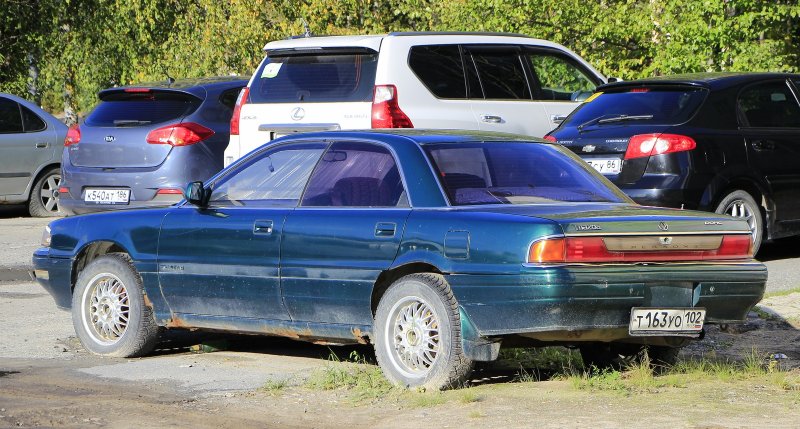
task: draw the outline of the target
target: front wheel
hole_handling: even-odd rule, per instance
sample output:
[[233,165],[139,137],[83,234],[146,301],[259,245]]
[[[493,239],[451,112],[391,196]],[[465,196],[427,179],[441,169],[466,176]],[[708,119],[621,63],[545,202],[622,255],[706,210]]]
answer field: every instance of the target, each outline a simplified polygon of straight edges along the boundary
[[100,355],[120,357],[132,357],[144,355],[154,348],[158,335],[158,328],[151,309],[145,303],[141,278],[127,255],[118,253],[113,253],[96,258],[79,273],[72,299],[72,317],[75,330],[82,344],[88,351]]
[[464,355],[461,342],[461,328],[458,304],[444,277],[437,274],[411,274],[394,282],[381,299],[375,315],[375,348],[377,360],[385,375],[392,383],[408,387],[422,387],[435,390],[454,388],[464,383],[473,369],[473,362]]
[[726,214],[739,219],[746,221],[752,233],[753,245],[753,254],[755,255],[758,251],[762,242],[764,227],[763,217],[759,206],[750,194],[741,190],[737,190],[728,194],[721,200],[716,209],[715,212],[719,214]]

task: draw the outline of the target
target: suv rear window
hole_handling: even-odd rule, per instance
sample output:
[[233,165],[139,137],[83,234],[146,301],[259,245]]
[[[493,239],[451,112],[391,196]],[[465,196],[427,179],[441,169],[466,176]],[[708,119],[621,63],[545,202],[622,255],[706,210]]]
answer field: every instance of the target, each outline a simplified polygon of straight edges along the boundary
[[[635,88],[616,92],[600,93],[590,98],[575,111],[564,124],[575,126],[582,124],[594,123],[604,118],[617,118],[624,115],[636,117],[636,124],[650,124],[671,125],[680,124],[690,119],[702,103],[707,93],[705,89],[691,88]],[[614,121],[610,123],[619,123]]]
[[250,89],[250,102],[255,103],[339,102],[351,102],[372,101],[374,83],[378,57],[378,53],[347,53],[337,52],[331,54],[307,55],[268,56],[257,72]]
[[179,119],[194,112],[201,103],[200,99],[189,94],[174,92],[128,92],[120,91],[102,95],[101,101],[85,120],[85,125],[100,127],[137,127]]

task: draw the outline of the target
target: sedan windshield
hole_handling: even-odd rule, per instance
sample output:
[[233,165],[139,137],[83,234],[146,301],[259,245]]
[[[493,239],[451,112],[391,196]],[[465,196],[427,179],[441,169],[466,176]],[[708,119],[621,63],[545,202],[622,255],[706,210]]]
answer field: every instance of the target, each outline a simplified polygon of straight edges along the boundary
[[452,205],[501,204],[539,204],[559,202],[629,202],[630,200],[610,183],[577,157],[557,146],[545,144],[507,142],[484,142],[480,143],[426,145],[425,149],[433,164],[442,186]]

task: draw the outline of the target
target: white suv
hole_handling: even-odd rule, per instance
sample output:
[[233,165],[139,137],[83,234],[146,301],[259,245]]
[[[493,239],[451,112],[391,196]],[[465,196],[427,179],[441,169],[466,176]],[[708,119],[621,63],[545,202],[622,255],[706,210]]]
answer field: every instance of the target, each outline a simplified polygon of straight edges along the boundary
[[387,35],[310,37],[269,42],[264,48],[267,54],[247,86],[239,95],[231,124],[230,143],[225,152],[225,166],[272,139],[289,133],[324,130],[408,127],[497,131],[541,137],[551,130],[600,84],[606,82],[606,78],[576,54],[559,44],[518,35],[494,33],[392,33]]

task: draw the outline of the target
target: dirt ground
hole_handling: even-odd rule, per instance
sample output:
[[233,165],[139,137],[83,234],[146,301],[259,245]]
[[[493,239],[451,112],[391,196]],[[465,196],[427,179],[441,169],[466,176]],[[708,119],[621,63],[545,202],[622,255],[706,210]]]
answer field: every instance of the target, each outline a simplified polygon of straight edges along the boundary
[[351,364],[328,362],[330,351],[345,357],[353,350],[370,359],[369,347],[328,347],[257,337],[226,337],[228,351],[193,355],[187,346],[200,342],[212,343],[222,337],[185,333],[173,334],[155,355],[139,359],[104,359],[87,354],[75,339],[68,313],[54,309],[51,298],[31,284],[0,284],[0,427],[108,427],[112,428],[181,427],[351,428],[356,426],[385,428],[418,426],[447,428],[520,427],[554,428],[573,427],[619,428],[647,426],[685,428],[800,428],[800,323],[800,292],[767,299],[746,324],[721,330],[711,326],[705,338],[682,351],[682,359],[730,358],[738,361],[753,353],[785,370],[794,369],[798,385],[783,385],[773,376],[699,379],[672,385],[617,390],[579,388],[572,379],[540,377],[541,381],[526,380],[521,374],[537,373],[537,368],[517,369],[490,365],[475,373],[471,387],[443,393],[390,391],[379,393],[340,388],[331,390],[309,387],[305,381],[311,373]]

